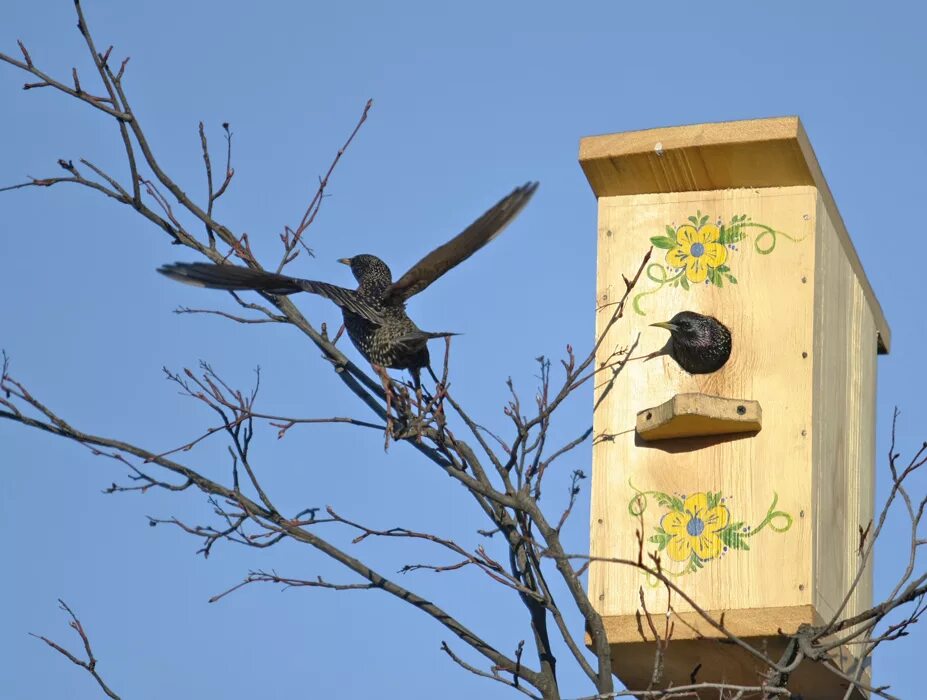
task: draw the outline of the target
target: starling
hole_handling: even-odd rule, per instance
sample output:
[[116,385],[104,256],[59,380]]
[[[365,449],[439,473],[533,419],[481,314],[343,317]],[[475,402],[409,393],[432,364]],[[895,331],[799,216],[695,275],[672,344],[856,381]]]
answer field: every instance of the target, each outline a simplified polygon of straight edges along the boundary
[[455,335],[450,332],[427,332],[419,329],[406,313],[405,302],[495,238],[515,218],[536,191],[538,183],[530,182],[515,189],[454,238],[427,254],[394,283],[388,266],[376,256],[364,254],[338,260],[350,267],[359,287],[353,290],[323,282],[294,278],[245,267],[204,263],[176,263],[160,267],[158,271],[175,280],[193,285],[228,290],[255,290],[281,296],[302,291],[326,297],[341,308],[346,330],[356,348],[373,366],[410,370],[417,387],[421,369],[430,367],[427,340]]
[[728,328],[715,318],[690,311],[683,311],[676,314],[670,321],[651,324],[668,330],[671,337],[667,344],[666,351],[684,370],[692,374],[705,374],[717,371],[728,361],[732,347],[732,336]]

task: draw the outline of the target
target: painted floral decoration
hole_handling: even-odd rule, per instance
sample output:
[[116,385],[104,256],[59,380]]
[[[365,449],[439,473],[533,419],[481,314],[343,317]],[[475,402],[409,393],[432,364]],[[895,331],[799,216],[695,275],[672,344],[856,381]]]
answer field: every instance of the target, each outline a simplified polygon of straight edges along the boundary
[[720,236],[719,228],[713,224],[703,223],[698,228],[690,224],[683,225],[675,230],[675,246],[666,253],[665,260],[667,265],[673,268],[685,269],[686,279],[691,283],[700,283],[706,281],[711,270],[713,277],[729,269],[724,264],[727,259],[727,248],[719,242]]
[[720,559],[732,550],[750,551],[749,539],[768,527],[772,532],[783,533],[789,530],[793,522],[792,516],[785,512],[776,510],[778,495],[774,493],[772,501],[764,519],[753,528],[743,521],[732,518],[728,498],[717,492],[697,492],[687,496],[677,496],[657,491],[641,491],[630,484],[635,493],[628,505],[629,515],[641,519],[648,507],[648,498],[654,498],[659,506],[667,510],[647,541],[680,565],[675,568],[664,566],[662,571],[676,577],[697,572],[710,561]]
[[681,510],[671,510],[662,517],[660,524],[661,533],[656,536],[665,548],[669,557],[676,561],[689,561],[693,554],[703,561],[715,558],[722,552],[724,544],[719,534],[727,527],[730,517],[729,511],[725,505],[709,500],[711,494],[697,493],[685,499]]
[[801,240],[765,224],[753,221],[745,214],[735,215],[726,223],[719,219],[713,223],[709,222],[710,216],[699,211],[695,215],[689,216],[686,223],[666,226],[664,235],[651,237],[650,242],[656,248],[666,250],[663,262],[650,262],[645,271],[646,278],[657,286],[653,288],[636,294],[632,303],[634,310],[641,315],[647,315],[641,304],[644,298],[668,286],[688,290],[697,285],[705,285],[723,288],[726,284],[738,284],[730,266],[733,254],[739,251],[738,244],[753,234],[752,242],[754,251],[761,255],[769,255],[775,250],[779,235],[795,243]]

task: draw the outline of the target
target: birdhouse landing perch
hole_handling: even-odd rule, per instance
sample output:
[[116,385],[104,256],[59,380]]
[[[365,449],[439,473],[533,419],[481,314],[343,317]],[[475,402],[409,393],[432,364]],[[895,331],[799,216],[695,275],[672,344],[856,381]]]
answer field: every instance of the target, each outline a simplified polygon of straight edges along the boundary
[[[761,664],[735,645],[719,643],[723,636],[677,594],[635,567],[595,559],[638,560],[642,540],[645,562],[655,552],[662,572],[725,628],[777,660],[785,648],[785,633],[865,610],[871,603],[871,570],[863,570],[858,582],[860,534],[873,515],[874,417],[877,354],[889,352],[890,332],[799,119],[789,117],[658,129],[585,138],[580,145],[580,162],[598,200],[597,316],[601,332],[626,288],[622,277],[634,274],[648,250],[653,250],[623,314],[600,347],[598,363],[607,362],[616,348],[627,348],[628,361],[595,411],[588,595],[605,622],[616,675],[631,688],[648,687],[653,671],[655,634],[646,619],[649,614],[660,637],[673,628],[664,655],[660,687],[706,681],[758,685]],[[820,664],[801,664],[788,686],[807,700],[843,698],[847,685]],[[690,362],[723,335],[684,338],[676,320],[681,311],[729,333],[729,344],[705,372]],[[831,662],[849,674],[858,671],[852,648],[834,654]]]

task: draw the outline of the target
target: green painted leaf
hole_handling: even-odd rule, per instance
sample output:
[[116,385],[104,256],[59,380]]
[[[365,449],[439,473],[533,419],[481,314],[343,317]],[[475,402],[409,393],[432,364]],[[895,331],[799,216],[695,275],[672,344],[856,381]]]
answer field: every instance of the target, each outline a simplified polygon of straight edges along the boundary
[[749,546],[745,540],[742,531],[744,524],[743,522],[731,523],[725,528],[717,533],[722,542],[731,549],[744,550],[750,550]]
[[670,225],[666,225],[666,236],[676,241],[676,229]]
[[687,279],[686,276],[682,276],[680,279],[681,286],[686,290],[688,291],[689,289],[689,284]]
[[707,505],[708,509],[717,507],[719,505],[721,498],[721,493],[719,492],[713,493],[708,491],[707,495]]
[[698,226],[698,220],[695,216],[691,216],[687,218],[693,225]]
[[683,501],[677,497],[661,492],[658,492],[654,494],[657,499],[658,504],[662,507],[680,512],[684,512]]
[[731,228],[728,233],[727,236],[726,244],[734,244],[739,242],[745,238],[745,234],[742,227],[737,226]]
[[653,544],[657,545],[659,550],[663,550],[669,543],[673,536],[661,529],[663,528],[657,528],[657,533],[650,537],[648,541]]
[[732,275],[728,274],[726,275],[725,275],[730,283],[734,284],[738,284],[737,278]]
[[658,248],[665,249],[671,249],[677,246],[675,239],[664,236],[655,236],[650,238],[651,244]]
[[722,265],[715,268],[717,272],[721,273],[725,273],[730,271],[730,268],[726,265]]

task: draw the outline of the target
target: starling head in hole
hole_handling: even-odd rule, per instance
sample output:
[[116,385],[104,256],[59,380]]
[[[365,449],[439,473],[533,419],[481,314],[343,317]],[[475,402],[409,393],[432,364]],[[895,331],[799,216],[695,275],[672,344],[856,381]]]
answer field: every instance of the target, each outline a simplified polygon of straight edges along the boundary
[[651,324],[653,326],[664,328],[670,332],[670,337],[665,350],[684,370],[692,374],[705,374],[714,372],[721,368],[729,358],[732,347],[732,336],[728,328],[715,318],[690,311],[684,311],[676,314],[670,321]]

